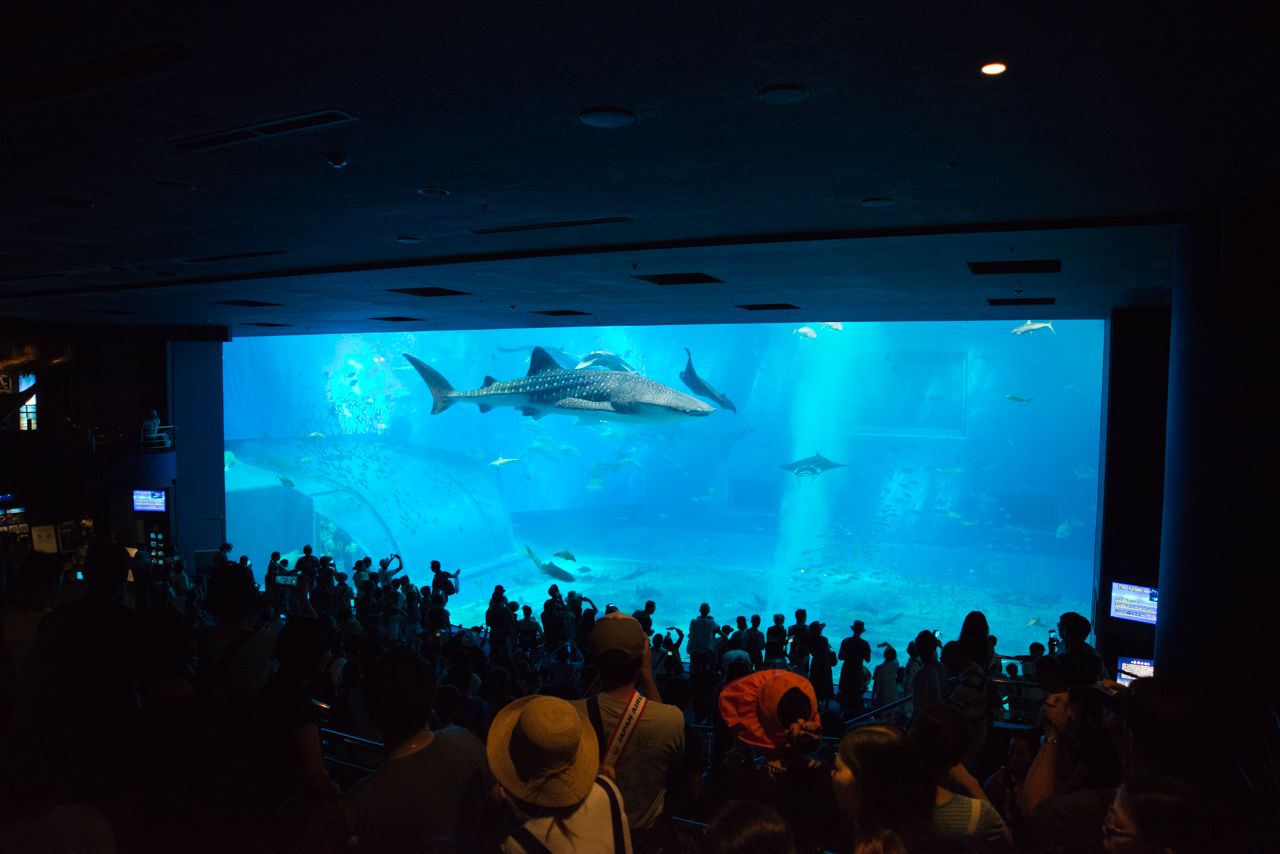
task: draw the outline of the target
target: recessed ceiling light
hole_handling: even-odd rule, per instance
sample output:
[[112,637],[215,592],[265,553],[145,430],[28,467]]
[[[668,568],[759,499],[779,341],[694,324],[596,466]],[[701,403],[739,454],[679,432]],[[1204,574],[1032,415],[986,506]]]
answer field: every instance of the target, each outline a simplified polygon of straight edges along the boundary
[[861,205],[868,207],[886,207],[894,205],[894,199],[886,197],[870,197],[862,200]]
[[411,244],[420,242],[420,238],[408,236],[402,236],[396,238],[397,242],[405,244]]
[[758,94],[759,98],[767,103],[776,105],[796,103],[807,99],[810,95],[809,91],[801,86],[793,84],[781,84],[762,88]]
[[582,122],[593,127],[612,128],[629,125],[635,122],[635,116],[630,112],[621,108],[605,107],[593,107],[581,112],[578,117]]
[[997,75],[1006,71],[1006,65],[999,63],[992,63],[984,65],[981,69],[982,73],[989,75]]
[[446,196],[450,194],[449,190],[443,188],[433,187],[424,187],[416,191],[420,194],[431,196]]

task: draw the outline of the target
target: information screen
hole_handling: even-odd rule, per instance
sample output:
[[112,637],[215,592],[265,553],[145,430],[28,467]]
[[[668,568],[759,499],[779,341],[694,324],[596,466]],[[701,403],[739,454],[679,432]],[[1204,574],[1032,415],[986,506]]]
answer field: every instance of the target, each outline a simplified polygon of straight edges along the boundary
[[142,512],[155,511],[162,512],[166,510],[166,493],[162,490],[158,491],[144,490],[133,490],[133,510]]
[[1110,610],[1110,616],[1155,625],[1157,618],[1158,589],[1153,588],[1113,582]]
[[1117,672],[1118,676],[1117,680],[1120,684],[1127,685],[1136,678],[1150,677],[1154,675],[1154,661],[1120,656],[1118,660]]

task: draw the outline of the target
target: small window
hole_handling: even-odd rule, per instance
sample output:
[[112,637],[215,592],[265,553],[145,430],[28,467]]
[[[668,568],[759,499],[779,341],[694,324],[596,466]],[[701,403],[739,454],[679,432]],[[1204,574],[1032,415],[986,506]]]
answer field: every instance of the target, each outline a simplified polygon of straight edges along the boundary
[[[33,395],[19,410],[19,430],[37,430],[37,395]],[[35,375],[20,375],[18,384],[19,392],[25,391],[33,386],[36,380]]]

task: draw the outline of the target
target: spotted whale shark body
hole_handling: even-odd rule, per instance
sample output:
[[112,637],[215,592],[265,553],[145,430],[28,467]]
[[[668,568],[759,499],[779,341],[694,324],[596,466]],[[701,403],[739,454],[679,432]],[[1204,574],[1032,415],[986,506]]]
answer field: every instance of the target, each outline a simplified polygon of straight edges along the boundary
[[552,414],[575,415],[583,419],[654,424],[670,423],[709,415],[714,409],[696,398],[636,374],[621,371],[567,370],[560,367],[544,349],[535,347],[531,353],[529,373],[523,378],[501,382],[487,376],[482,387],[468,391],[456,391],[439,372],[409,354],[403,354],[425,381],[433,397],[432,415],[439,414],[457,402],[475,402],[483,413],[497,407],[510,407],[536,419]]

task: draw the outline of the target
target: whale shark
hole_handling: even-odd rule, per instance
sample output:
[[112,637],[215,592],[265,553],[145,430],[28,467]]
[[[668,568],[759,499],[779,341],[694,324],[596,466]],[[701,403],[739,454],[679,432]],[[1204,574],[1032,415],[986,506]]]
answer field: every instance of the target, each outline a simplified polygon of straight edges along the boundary
[[737,412],[735,405],[726,397],[720,394],[700,377],[698,375],[693,365],[690,349],[685,348],[688,359],[685,370],[678,376],[694,394],[714,401],[724,409]]
[[783,465],[776,467],[792,472],[800,483],[801,475],[806,475],[815,478],[828,470],[839,467],[848,467],[849,464],[837,463],[823,457],[819,454]]
[[408,353],[403,355],[424,380],[431,392],[433,400],[432,415],[441,413],[457,402],[476,403],[483,414],[497,407],[511,407],[537,420],[550,414],[576,415],[586,421],[597,420],[652,424],[670,423],[710,415],[715,409],[696,398],[639,375],[620,371],[564,370],[543,348],[535,347],[531,352],[529,373],[523,378],[501,382],[487,376],[481,389],[458,391],[436,370]]

